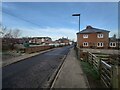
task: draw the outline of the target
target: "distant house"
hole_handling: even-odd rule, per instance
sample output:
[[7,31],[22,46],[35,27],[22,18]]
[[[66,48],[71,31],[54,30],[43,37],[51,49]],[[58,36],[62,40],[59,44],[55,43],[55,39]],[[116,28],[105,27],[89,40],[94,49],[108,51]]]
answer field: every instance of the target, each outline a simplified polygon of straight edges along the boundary
[[63,38],[63,37],[59,39],[52,42],[53,43],[49,45],[52,45],[59,46],[70,45],[70,40],[67,38]]
[[109,46],[109,32],[111,31],[96,28],[94,28],[91,26],[87,26],[86,29],[83,30],[77,33],[77,46],[83,48],[108,48]]
[[33,38],[29,38],[29,43],[40,44],[50,44],[52,41],[53,40],[49,37],[31,37]]
[[114,36],[109,38],[109,48],[112,49],[119,49],[120,47],[120,39],[118,37],[117,39],[115,34]]
[[58,42],[62,44],[69,45],[70,41],[68,38],[60,38],[59,40],[58,38]]

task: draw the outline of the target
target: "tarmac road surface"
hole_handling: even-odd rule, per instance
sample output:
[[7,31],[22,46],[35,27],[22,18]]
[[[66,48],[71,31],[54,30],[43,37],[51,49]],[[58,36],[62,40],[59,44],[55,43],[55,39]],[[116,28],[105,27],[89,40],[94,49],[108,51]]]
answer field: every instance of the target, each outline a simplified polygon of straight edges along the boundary
[[30,58],[28,58],[19,62],[6,66],[2,68],[2,88],[41,88],[44,84],[50,77],[52,74],[57,68],[62,61],[62,59],[66,54],[67,56],[67,54],[72,46],[67,46],[65,47],[57,48],[51,51],[47,52],[43,54],[40,54]]

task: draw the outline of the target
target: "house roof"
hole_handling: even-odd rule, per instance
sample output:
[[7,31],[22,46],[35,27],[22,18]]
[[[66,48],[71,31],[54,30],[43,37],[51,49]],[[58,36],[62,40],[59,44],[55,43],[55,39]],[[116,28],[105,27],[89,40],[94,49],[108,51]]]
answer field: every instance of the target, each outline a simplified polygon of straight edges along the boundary
[[87,26],[86,29],[83,30],[77,33],[78,34],[83,34],[94,33],[105,32],[109,32],[111,31],[101,29],[90,27],[92,26]]
[[36,39],[34,38],[39,39],[52,39],[49,37],[33,37],[30,39]]
[[111,42],[120,42],[120,38],[116,38],[110,37],[109,40]]
[[68,40],[68,38],[61,38],[58,40]]

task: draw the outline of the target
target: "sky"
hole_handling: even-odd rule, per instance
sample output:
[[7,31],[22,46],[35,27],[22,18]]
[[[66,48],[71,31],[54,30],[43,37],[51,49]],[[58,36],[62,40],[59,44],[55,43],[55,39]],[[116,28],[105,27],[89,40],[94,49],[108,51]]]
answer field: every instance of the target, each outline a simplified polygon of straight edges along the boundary
[[58,39],[62,37],[68,38],[76,41],[76,34],[79,30],[79,21],[78,17],[74,16],[73,18],[72,14],[76,13],[80,13],[80,30],[81,30],[85,29],[87,25],[91,25],[93,27],[108,30],[110,31],[110,37],[114,34],[118,34],[118,3],[116,2],[3,2],[2,5],[2,24],[7,27],[13,29],[20,29],[21,31],[21,37],[41,37],[46,36],[50,37],[54,40]]

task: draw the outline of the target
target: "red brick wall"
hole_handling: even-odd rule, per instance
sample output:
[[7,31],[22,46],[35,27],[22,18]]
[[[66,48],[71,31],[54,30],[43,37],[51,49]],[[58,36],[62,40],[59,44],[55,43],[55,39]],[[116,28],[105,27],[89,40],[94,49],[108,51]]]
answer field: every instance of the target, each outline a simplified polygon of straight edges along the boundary
[[28,53],[33,53],[45,50],[52,48],[49,46],[36,46],[34,47],[30,47],[25,49],[25,52]]
[[[83,38],[83,35],[85,34],[77,34],[77,42],[79,47],[83,47],[83,43],[83,42],[87,42],[90,44],[88,46],[84,46],[86,48],[93,48],[91,47],[95,48],[108,48],[109,42],[109,38],[108,40],[109,34],[105,32],[106,33],[101,33],[104,35],[103,38],[98,38],[97,35],[99,33],[96,33],[88,34],[88,38]],[[97,47],[97,43],[99,42],[103,42],[104,44],[104,46],[102,47]],[[94,47],[94,46],[95,46],[96,47]]]

